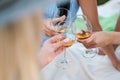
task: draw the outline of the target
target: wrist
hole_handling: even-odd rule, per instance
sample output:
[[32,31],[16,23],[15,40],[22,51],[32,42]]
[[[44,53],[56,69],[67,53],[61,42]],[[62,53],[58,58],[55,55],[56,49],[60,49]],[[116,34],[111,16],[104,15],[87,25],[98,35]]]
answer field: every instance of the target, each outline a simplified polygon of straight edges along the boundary
[[120,44],[120,32],[110,32],[110,36],[111,40],[110,38],[112,44],[116,44],[114,45],[119,44]]

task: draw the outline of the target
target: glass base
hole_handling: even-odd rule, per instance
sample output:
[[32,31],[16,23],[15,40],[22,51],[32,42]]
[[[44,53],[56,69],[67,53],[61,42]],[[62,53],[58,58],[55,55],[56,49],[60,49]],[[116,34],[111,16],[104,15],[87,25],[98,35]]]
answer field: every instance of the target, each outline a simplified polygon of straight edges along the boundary
[[89,58],[94,58],[98,52],[98,49],[97,48],[93,48],[91,49],[86,49],[83,54],[84,57]]
[[70,57],[67,56],[66,58],[63,58],[63,56],[60,56],[56,58],[55,61],[55,66],[60,69],[65,70],[68,68],[70,68],[71,64],[72,66],[72,61]]
[[69,64],[70,64],[70,61],[68,60],[60,60],[62,61],[59,60],[57,61],[56,62],[56,66],[57,68],[61,68],[63,70],[67,69]]

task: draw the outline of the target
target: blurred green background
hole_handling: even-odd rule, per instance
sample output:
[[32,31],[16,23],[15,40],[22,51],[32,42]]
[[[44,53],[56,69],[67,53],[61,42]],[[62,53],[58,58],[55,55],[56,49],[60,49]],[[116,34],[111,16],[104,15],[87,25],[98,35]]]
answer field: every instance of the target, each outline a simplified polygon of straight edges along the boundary
[[[103,30],[106,31],[114,31],[115,26],[118,18],[120,15],[120,14],[115,14],[109,17],[103,17],[99,15],[99,19],[100,25],[101,25]],[[97,4],[100,5],[105,3],[110,0],[97,0]],[[79,24],[79,21],[81,20],[77,19],[76,18],[76,23]],[[109,13],[108,12],[108,14],[109,14]]]
[[[103,30],[106,31],[114,31],[115,26],[118,18],[119,16],[119,14],[115,14],[115,15],[109,17],[105,17],[99,16],[99,21]],[[79,19],[78,17],[75,22],[78,26],[79,25],[79,21],[81,21],[80,17]],[[82,23],[81,25],[82,29],[84,27]],[[79,28],[80,28],[80,27],[79,26]]]
[[[99,16],[99,21],[101,25],[103,30],[106,31],[113,31],[115,27],[116,23],[117,20],[120,14],[115,14],[115,15],[108,17],[107,18]],[[111,0],[97,0],[97,5],[101,5]]]
[[97,0],[97,5],[99,5],[103,4],[108,1],[110,0]]

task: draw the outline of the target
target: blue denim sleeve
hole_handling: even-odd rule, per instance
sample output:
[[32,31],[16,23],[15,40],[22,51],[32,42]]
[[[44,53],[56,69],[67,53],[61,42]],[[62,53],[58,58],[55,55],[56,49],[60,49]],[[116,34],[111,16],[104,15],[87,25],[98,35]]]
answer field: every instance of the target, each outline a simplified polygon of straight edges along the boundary
[[52,4],[47,6],[44,11],[44,17],[47,18],[52,18],[54,11],[57,11],[57,4],[55,3]]
[[[44,10],[44,18],[47,19],[52,18],[54,10],[55,11],[57,11],[57,4],[53,3],[53,4],[47,6]],[[42,37],[41,44],[41,46],[44,42],[45,41],[51,37],[48,36],[44,33],[42,33]]]
[[[57,11],[57,3],[52,3],[54,4],[49,5],[45,8],[44,13],[45,18],[51,18],[53,16],[53,12],[56,11]],[[75,17],[76,14],[79,8],[79,4],[78,4],[77,0],[70,0],[70,11],[71,13],[70,14],[72,18]],[[74,20],[74,19],[73,18],[73,20]]]
[[72,20],[72,22],[77,18],[75,17],[79,8],[79,4],[78,4],[77,0],[71,0],[70,3],[70,9]]

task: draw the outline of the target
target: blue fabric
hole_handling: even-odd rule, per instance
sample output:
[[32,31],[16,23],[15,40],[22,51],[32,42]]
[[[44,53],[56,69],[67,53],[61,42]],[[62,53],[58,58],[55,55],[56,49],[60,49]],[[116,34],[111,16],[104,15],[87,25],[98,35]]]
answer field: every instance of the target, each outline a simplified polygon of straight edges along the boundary
[[[57,11],[57,3],[53,2],[50,6],[49,4],[44,11],[44,14],[45,18],[52,18],[54,10],[55,11]],[[70,12],[72,13],[69,13],[71,16],[73,22],[75,20],[75,16],[79,8],[79,4],[78,4],[77,0],[70,0]],[[51,37],[45,35],[44,33],[43,35],[42,42],[43,42],[48,39]]]
[[[47,4],[48,6],[48,2],[50,6],[52,3],[48,0],[0,0],[0,25],[5,25],[7,23],[18,20],[19,19],[25,15],[28,15],[37,10],[42,9],[40,8],[44,9]],[[4,27],[2,26],[0,26],[0,27]]]
[[79,4],[78,4],[77,0],[71,0],[70,3],[70,9],[72,20],[73,22],[75,19],[75,17],[77,12],[79,8]]
[[[45,18],[52,18],[54,10],[55,11],[57,12],[57,3],[55,2],[50,5],[48,5],[44,11],[44,14]],[[75,16],[79,8],[79,4],[78,4],[77,0],[70,0],[70,10],[71,14],[70,12],[71,17],[72,17],[76,17]],[[73,21],[75,20],[72,18],[73,19],[72,21]]]

